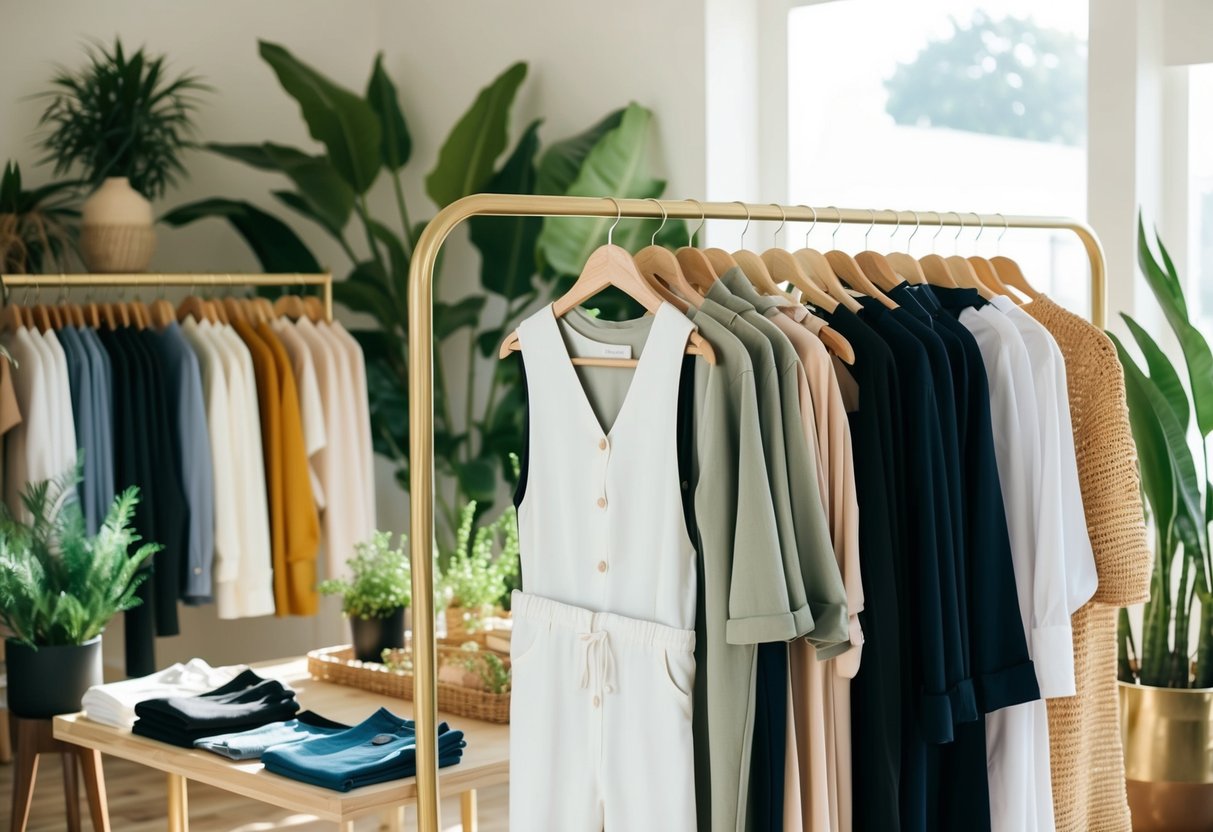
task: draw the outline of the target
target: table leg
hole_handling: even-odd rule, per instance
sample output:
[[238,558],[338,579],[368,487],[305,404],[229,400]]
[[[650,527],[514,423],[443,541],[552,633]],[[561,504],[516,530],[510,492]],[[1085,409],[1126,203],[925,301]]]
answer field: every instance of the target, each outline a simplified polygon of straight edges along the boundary
[[36,726],[32,721],[17,722],[15,733],[17,742],[16,759],[13,770],[13,788],[10,827],[13,832],[24,832],[28,821],[39,761]]
[[100,752],[92,749],[81,749],[79,753],[80,764],[84,775],[85,786],[94,832],[110,832],[107,799]]
[[168,832],[188,832],[189,827],[188,810],[187,779],[179,774],[167,774]]
[[351,820],[349,821],[341,822],[339,825],[339,832],[355,832],[355,821]]
[[68,752],[60,754],[63,772],[63,785],[68,828],[69,832],[81,832],[81,816],[79,799],[77,759],[74,753]]
[[381,822],[380,829],[389,832],[405,832],[406,827],[405,818],[405,807],[399,806],[385,811],[381,817]]
[[478,824],[477,791],[473,789],[461,793],[461,819],[463,832],[477,832]]

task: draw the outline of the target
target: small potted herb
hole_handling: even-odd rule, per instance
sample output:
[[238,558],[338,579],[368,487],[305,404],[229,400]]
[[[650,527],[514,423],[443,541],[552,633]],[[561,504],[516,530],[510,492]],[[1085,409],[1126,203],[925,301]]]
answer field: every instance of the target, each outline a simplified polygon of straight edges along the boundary
[[471,500],[463,510],[456,540],[456,548],[449,558],[439,580],[439,602],[446,604],[448,639],[479,631],[485,618],[494,614],[497,608],[505,604],[520,570],[520,563],[516,514],[513,508],[506,509],[493,523],[482,526],[471,535],[477,502]]
[[141,603],[134,592],[147,574],[138,568],[161,547],[157,544],[145,544],[131,550],[140,538],[130,526],[139,491],[132,486],[116,498],[96,536],[88,536],[75,491],[81,472],[78,466],[58,479],[28,484],[22,498],[25,511],[22,517],[14,517],[7,507],[0,508],[0,621],[8,632],[6,647],[9,708],[20,717],[41,718],[78,711],[87,688],[102,681],[101,633],[112,617]]
[[391,548],[391,532],[375,532],[371,540],[355,545],[355,556],[347,560],[350,571],[350,578],[324,580],[319,587],[321,594],[342,596],[342,612],[350,619],[355,658],[365,662],[378,662],[384,650],[404,647],[405,609],[411,601],[411,564],[405,549],[405,537],[401,534],[398,547]]
[[170,78],[165,56],[146,54],[142,48],[128,53],[117,38],[110,49],[98,44],[88,49],[86,66],[77,70],[61,68],[44,95],[49,101],[39,123],[48,130],[41,143],[57,174],[76,168],[89,187],[96,189],[83,206],[80,247],[89,269],[99,272],[138,272],[146,270],[155,246],[150,199],[158,198],[186,172],[179,156],[189,146],[198,94],[209,89],[195,75],[181,74]]

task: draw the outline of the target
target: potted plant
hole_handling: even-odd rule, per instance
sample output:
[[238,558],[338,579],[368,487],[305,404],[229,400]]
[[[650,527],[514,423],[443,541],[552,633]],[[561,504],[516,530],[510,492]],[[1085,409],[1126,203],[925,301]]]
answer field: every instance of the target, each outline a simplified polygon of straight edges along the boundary
[[197,94],[207,89],[195,75],[183,74],[169,78],[164,56],[150,56],[140,49],[128,55],[117,38],[111,50],[97,44],[88,49],[88,64],[77,72],[62,68],[52,80],[52,88],[43,95],[50,100],[39,122],[49,130],[41,143],[57,174],[78,167],[87,185],[96,190],[83,205],[81,248],[87,267],[96,272],[145,272],[155,247],[150,200],[157,198],[185,172],[179,154],[189,146]]
[[74,192],[80,183],[69,181],[55,182],[30,190],[24,188],[19,164],[9,161],[0,180],[0,269],[5,273],[40,273],[49,268],[55,271],[65,272],[64,264],[76,248],[71,226],[79,216],[79,210],[72,206]]
[[446,608],[447,634],[449,639],[477,633],[481,629],[483,621],[508,603],[509,594],[520,571],[520,561],[516,512],[512,507],[503,512],[494,522],[478,527],[473,535],[472,531],[476,516],[476,501],[470,501],[461,512],[461,521],[457,529],[455,551],[449,556],[438,580],[439,603]]
[[[1208,750],[1213,737],[1213,595],[1210,591],[1210,526],[1213,510],[1207,442],[1213,427],[1213,350],[1189,318],[1182,284],[1160,238],[1156,240],[1162,263],[1156,260],[1139,222],[1138,246],[1140,267],[1164,313],[1185,361],[1186,389],[1179,372],[1145,329],[1126,314],[1124,320],[1145,361],[1144,370],[1113,336],[1124,369],[1131,424],[1138,453],[1147,514],[1154,533],[1154,568],[1149,599],[1145,605],[1140,645],[1133,637],[1127,610],[1120,610],[1119,672],[1128,797],[1135,830],[1213,829],[1213,761]],[[1194,627],[1193,614],[1198,608],[1199,623]]]
[[391,533],[377,531],[370,540],[356,545],[354,557],[347,560],[351,574],[350,578],[323,580],[318,590],[325,595],[342,595],[342,613],[350,619],[355,658],[363,662],[379,661],[383,651],[404,646],[405,610],[411,600],[411,569],[405,543],[405,536],[401,534],[397,548],[391,548]]
[[129,525],[138,499],[138,488],[131,487],[116,498],[96,536],[88,536],[76,494],[80,467],[57,479],[28,484],[22,496],[25,517],[15,517],[6,507],[0,510],[0,622],[8,632],[6,646],[9,708],[20,717],[41,718],[78,711],[86,688],[102,681],[101,633],[114,615],[139,605],[136,589],[146,575],[138,568],[161,547],[157,544],[143,544],[132,552],[131,548],[140,538]]

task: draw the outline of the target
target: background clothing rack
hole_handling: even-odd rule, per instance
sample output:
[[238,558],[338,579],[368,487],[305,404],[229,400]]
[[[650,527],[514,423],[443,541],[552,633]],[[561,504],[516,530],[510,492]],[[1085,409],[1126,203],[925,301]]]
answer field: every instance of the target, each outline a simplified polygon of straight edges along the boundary
[[1082,242],[1090,263],[1092,323],[1102,329],[1106,322],[1106,270],[1103,249],[1092,228],[1079,220],[1063,217],[966,213],[951,213],[801,207],[761,204],[526,195],[476,194],[458,200],[440,211],[426,226],[416,244],[410,264],[408,295],[410,481],[410,541],[413,569],[414,719],[416,723],[418,827],[421,832],[440,832],[440,822],[436,743],[436,664],[432,568],[434,503],[433,392],[433,276],[438,253],[451,231],[472,216],[576,216],[600,219],[603,232],[618,218],[724,219],[878,225],[921,223],[923,216],[935,218],[926,225],[982,227],[1072,231]]
[[321,286],[326,321],[333,321],[332,274],[327,272],[318,274],[200,273],[70,274],[0,274],[0,285],[7,291],[17,288],[47,288],[70,289],[85,287],[99,288],[150,287],[220,287],[275,286],[287,289],[300,286]]

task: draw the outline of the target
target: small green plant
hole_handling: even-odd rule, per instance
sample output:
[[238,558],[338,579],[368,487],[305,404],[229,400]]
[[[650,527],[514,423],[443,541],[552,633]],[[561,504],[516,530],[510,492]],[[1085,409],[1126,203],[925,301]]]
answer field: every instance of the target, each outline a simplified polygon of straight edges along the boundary
[[141,604],[134,592],[147,574],[138,568],[162,547],[156,543],[141,544],[132,554],[129,549],[141,539],[130,525],[138,498],[138,488],[130,487],[116,498],[96,536],[88,536],[75,491],[81,471],[79,464],[59,478],[28,484],[21,498],[30,520],[14,517],[6,507],[0,509],[0,622],[12,632],[14,640],[31,647],[84,644],[99,635],[114,615]]
[[481,650],[476,642],[472,641],[461,645],[461,650],[467,653],[460,663],[465,670],[478,676],[488,692],[495,694],[503,694],[510,691],[511,683],[511,671],[500,657],[491,651]]
[[469,623],[472,630],[476,629],[478,611],[486,607],[505,603],[520,569],[520,561],[516,512],[512,506],[491,523],[481,526],[472,532],[476,516],[476,502],[471,500],[462,511],[456,537],[456,546],[440,576],[438,586],[440,604],[466,608],[473,618]]
[[134,189],[150,199],[159,197],[186,172],[179,158],[183,150],[191,147],[192,117],[197,105],[197,94],[209,90],[196,75],[185,74],[169,79],[164,56],[148,56],[142,48],[128,55],[118,38],[110,50],[97,43],[87,49],[88,64],[75,72],[62,67],[52,81],[52,88],[42,95],[50,101],[38,124],[49,129],[41,144],[46,153],[45,161],[54,163],[56,174],[78,166],[86,183],[95,188],[108,177],[127,177]]
[[332,579],[321,582],[318,588],[323,595],[342,595],[342,608],[345,615],[364,619],[385,618],[401,607],[407,607],[411,601],[411,563],[406,550],[406,538],[402,533],[397,548],[391,548],[391,532],[376,531],[370,540],[355,545],[355,556],[347,560],[351,573],[351,579]]
[[5,273],[40,273],[46,271],[66,272],[65,264],[76,249],[73,225],[80,215],[74,204],[78,182],[70,181],[55,182],[29,190],[24,189],[20,166],[11,160],[5,167],[0,182],[0,268]]

